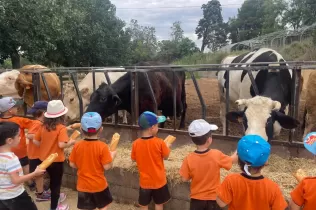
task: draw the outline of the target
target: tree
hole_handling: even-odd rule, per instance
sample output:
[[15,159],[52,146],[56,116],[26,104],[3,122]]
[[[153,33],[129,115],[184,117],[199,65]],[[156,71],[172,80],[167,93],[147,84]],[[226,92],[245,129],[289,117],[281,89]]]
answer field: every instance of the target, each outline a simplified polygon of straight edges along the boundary
[[295,30],[302,26],[303,25],[304,15],[305,17],[304,13],[306,12],[305,3],[306,3],[305,0],[290,0],[288,5],[287,6],[284,19],[283,20],[284,23],[286,24],[290,24],[291,27]]
[[201,8],[202,8],[203,12],[203,18],[201,19],[200,20],[195,32],[200,40],[202,37],[202,41],[201,52],[204,52],[204,50],[206,46],[213,51],[215,51],[219,48],[225,45],[226,45],[227,41],[226,30],[225,24],[223,23],[222,10],[220,2],[217,0],[212,0],[207,3],[208,4],[203,4]]
[[282,22],[287,4],[285,0],[265,0],[263,6],[264,15],[262,29],[262,34],[266,34],[275,32],[284,29],[285,25],[284,22]]
[[194,52],[198,52],[199,50],[194,42],[188,38],[184,36],[184,32],[181,27],[181,22],[177,21],[178,22],[174,22],[171,28],[171,40],[163,40],[159,42],[158,41],[159,50],[157,58],[166,62],[170,62],[181,58],[185,56],[193,54]]
[[130,59],[131,63],[137,63],[141,61],[144,61],[151,60],[156,56],[158,43],[157,45],[157,43],[156,32],[154,27],[142,26],[139,25],[137,20],[132,19],[130,23],[130,25],[127,29],[127,31],[131,36],[131,57]]

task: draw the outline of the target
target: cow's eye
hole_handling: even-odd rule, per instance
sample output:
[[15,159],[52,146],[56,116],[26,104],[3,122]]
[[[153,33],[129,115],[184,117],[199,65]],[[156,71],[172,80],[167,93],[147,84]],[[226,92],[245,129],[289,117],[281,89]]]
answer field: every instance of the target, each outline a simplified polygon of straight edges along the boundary
[[74,98],[72,98],[71,97],[70,102],[73,102],[74,100]]
[[101,97],[100,100],[101,102],[105,102],[106,100],[106,98],[105,97]]

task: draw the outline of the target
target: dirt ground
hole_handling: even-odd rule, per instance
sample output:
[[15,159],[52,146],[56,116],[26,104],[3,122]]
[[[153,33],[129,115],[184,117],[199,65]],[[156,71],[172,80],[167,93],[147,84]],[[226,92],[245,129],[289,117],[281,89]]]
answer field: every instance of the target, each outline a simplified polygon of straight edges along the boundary
[[[66,193],[67,197],[67,199],[62,203],[66,203],[70,206],[69,210],[77,210],[77,192],[67,188],[62,188],[61,191],[62,192]],[[133,205],[119,204],[115,202],[114,202],[109,206],[109,210],[136,210],[137,208]],[[50,201],[46,201],[48,202],[35,202],[37,206],[38,210],[46,210],[50,209]],[[35,197],[33,192],[28,192],[35,201]]]

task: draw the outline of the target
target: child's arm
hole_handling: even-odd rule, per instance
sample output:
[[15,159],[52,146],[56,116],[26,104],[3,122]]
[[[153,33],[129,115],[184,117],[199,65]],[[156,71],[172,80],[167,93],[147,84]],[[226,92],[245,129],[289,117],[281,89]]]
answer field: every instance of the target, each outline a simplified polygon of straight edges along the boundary
[[72,162],[69,163],[70,167],[71,167],[75,169],[77,169],[77,166]]
[[238,163],[238,159],[237,150],[230,156],[232,159],[233,164],[234,164]]
[[113,166],[113,162],[116,156],[117,152],[117,151],[110,152],[107,146],[106,149],[102,150],[104,151],[103,154],[103,161],[102,159],[104,169],[106,170],[110,170]]
[[170,144],[168,143],[162,142],[162,153],[164,160],[168,160],[169,156],[171,151],[169,147],[170,147]]
[[187,157],[186,157],[183,162],[179,172],[182,180],[183,182],[187,182],[191,180],[190,171],[188,163]]
[[75,144],[76,141],[72,139],[69,139],[66,127],[65,127],[61,129],[59,134],[58,137],[58,144],[59,148],[63,149],[66,148],[67,148]]
[[62,149],[67,148],[75,144],[76,140],[71,139],[67,142],[58,142],[59,149],[60,148]]
[[224,202],[218,197],[217,197],[216,201],[218,205],[221,209],[226,210],[228,209],[228,205]]
[[291,199],[289,203],[289,210],[300,210],[301,208],[302,207],[297,205],[297,203],[296,205],[292,199]]

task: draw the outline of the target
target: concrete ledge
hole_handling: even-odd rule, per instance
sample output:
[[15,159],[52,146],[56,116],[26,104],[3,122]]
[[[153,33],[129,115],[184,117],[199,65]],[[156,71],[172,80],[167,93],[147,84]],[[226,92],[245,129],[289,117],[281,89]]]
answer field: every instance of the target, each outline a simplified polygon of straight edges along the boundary
[[[115,201],[120,203],[137,204],[138,200],[139,190],[139,178],[138,173],[135,173],[128,171],[125,169],[115,167],[105,173],[105,175],[108,181],[110,190]],[[189,210],[190,204],[190,200],[189,195],[190,191],[188,183],[175,184],[169,181],[168,184],[169,190],[171,194],[172,199],[165,205],[164,209],[167,210],[181,209],[182,210]],[[76,185],[77,179],[76,170],[73,170],[65,161],[64,168],[64,173],[62,182],[62,186],[76,190]],[[153,202],[150,206],[150,209],[154,209],[154,205]]]

